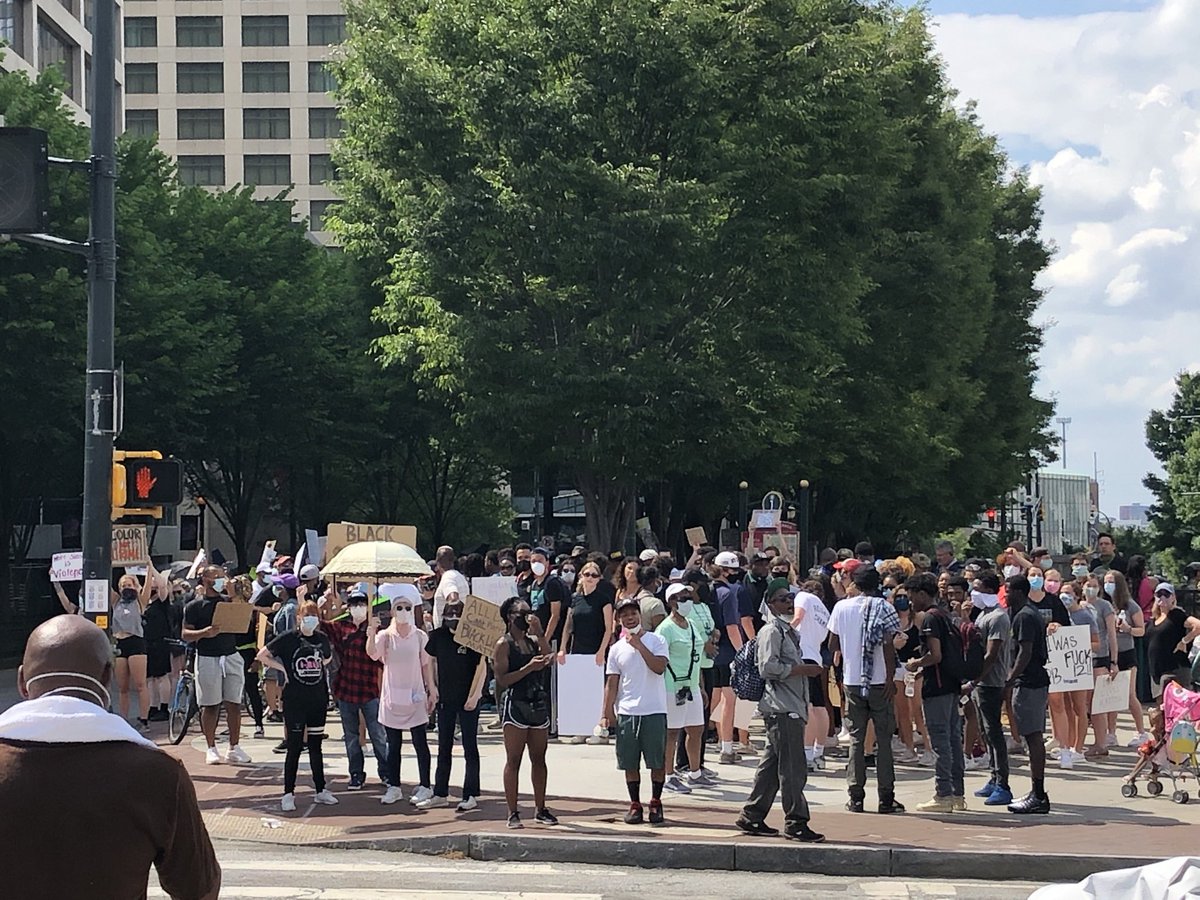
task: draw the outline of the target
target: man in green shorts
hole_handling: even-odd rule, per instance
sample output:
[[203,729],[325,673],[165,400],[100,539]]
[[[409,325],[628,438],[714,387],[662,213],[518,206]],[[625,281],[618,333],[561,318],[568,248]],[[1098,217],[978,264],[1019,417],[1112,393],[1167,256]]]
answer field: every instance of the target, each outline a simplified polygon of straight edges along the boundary
[[600,723],[604,727],[615,721],[617,729],[616,752],[618,768],[624,771],[631,804],[624,818],[626,824],[642,824],[643,810],[640,794],[642,760],[651,771],[652,791],[649,813],[650,825],[661,825],[664,820],[661,799],[665,778],[667,724],[667,696],[664,675],[668,661],[668,646],[660,636],[642,629],[640,604],[636,598],[626,598],[618,603],[616,613],[623,630],[622,637],[610,650],[606,666],[605,719]]

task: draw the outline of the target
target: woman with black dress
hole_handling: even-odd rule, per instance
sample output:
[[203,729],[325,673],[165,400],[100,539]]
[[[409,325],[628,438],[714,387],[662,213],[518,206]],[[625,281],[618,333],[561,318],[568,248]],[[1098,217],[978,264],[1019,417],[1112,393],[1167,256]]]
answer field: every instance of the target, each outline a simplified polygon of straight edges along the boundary
[[554,826],[559,822],[546,807],[547,768],[545,759],[550,725],[550,670],[554,657],[539,620],[524,597],[513,597],[500,607],[500,614],[506,625],[506,632],[496,645],[494,666],[497,688],[503,692],[500,717],[506,754],[503,782],[509,814],[508,828],[523,828],[518,810],[518,779],[522,759],[527,749],[530,760],[536,811],[535,822]]
[[[903,664],[923,655],[919,630],[913,620],[907,589],[902,583],[895,587],[890,599],[897,613],[900,623],[900,631],[893,637],[893,645],[896,651],[897,666],[894,676],[896,687],[894,702],[899,737],[904,749],[896,754],[895,761],[902,763],[914,763],[924,766],[931,765],[933,760],[932,750],[924,723],[920,683],[921,675],[908,673]],[[917,754],[914,733],[921,735],[925,748],[924,753]]]

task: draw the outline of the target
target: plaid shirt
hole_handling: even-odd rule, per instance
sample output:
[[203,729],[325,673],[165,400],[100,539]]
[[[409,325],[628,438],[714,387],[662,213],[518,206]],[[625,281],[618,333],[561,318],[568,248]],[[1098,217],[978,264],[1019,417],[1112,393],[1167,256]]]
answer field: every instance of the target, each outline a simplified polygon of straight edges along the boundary
[[382,663],[371,659],[366,653],[366,625],[356,626],[352,621],[327,621],[321,625],[338,654],[340,664],[333,678],[333,696],[339,701],[360,705],[379,699],[381,677],[383,669]]

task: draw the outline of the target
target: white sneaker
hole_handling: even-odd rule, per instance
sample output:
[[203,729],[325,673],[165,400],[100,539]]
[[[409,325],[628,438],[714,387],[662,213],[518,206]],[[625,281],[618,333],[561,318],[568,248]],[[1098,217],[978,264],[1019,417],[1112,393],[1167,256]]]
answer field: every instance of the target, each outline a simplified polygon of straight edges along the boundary
[[416,805],[423,801],[433,797],[433,789],[425,786],[418,786],[413,792],[410,798],[410,804]]
[[910,751],[906,748],[902,746],[902,748],[894,754],[894,762],[902,764],[913,764],[918,762],[919,758],[918,754]]
[[582,735],[576,735],[562,740],[562,743],[570,745],[580,745],[585,744],[588,736]]
[[380,802],[385,805],[390,805],[402,800],[404,795],[402,789],[398,786],[389,786],[381,798]]
[[1153,741],[1153,736],[1146,732],[1141,732],[1135,736],[1132,740],[1128,742],[1126,746],[1130,748],[1136,748],[1149,741]]
[[1118,746],[1118,740],[1115,734],[1108,734],[1106,740],[1105,748]]
[[228,750],[225,757],[226,762],[237,764],[246,764],[251,762],[250,756],[237,745],[234,745]]
[[295,811],[296,807],[295,798],[293,793],[287,793],[282,796],[280,807],[283,812],[290,812]]
[[836,737],[839,744],[844,744],[848,745],[851,741],[851,737],[847,727],[844,725]]
[[476,809],[478,805],[477,799],[472,795],[461,800],[460,802],[456,807],[456,812],[466,812]]
[[434,795],[423,799],[415,803],[416,808],[423,810],[446,806],[450,805],[448,797],[441,797]]
[[594,736],[587,737],[584,742],[587,745],[597,746],[598,745],[606,745],[609,743],[609,739],[607,735],[600,737]]
[[339,801],[328,789],[316,793],[313,799],[315,803],[323,805],[337,805]]
[[1068,770],[1073,768],[1075,760],[1075,753],[1069,748],[1063,748],[1059,755],[1059,762],[1060,768]]
[[1053,738],[1048,742],[1046,743],[1045,748],[1048,752],[1053,753],[1053,752],[1061,749],[1061,745],[1058,740]]
[[206,754],[205,762],[210,765],[219,764],[223,761],[219,750],[215,747],[208,747]]
[[936,766],[936,757],[932,752],[926,751],[920,754],[917,761],[917,766],[925,768],[932,768]]

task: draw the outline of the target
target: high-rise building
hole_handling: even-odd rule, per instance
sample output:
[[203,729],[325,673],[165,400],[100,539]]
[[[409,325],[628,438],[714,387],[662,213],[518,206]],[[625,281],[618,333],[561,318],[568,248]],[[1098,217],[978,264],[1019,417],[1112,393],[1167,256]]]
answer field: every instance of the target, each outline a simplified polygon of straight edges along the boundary
[[325,215],[337,198],[331,187],[330,140],[340,133],[340,120],[330,92],[334,82],[324,63],[344,37],[345,19],[340,0],[306,0],[298,3],[279,0],[126,0],[123,27],[126,58],[125,128],[142,135],[157,134],[160,149],[177,160],[184,183],[221,188],[253,184],[257,198],[274,197],[290,187],[296,216],[310,218],[310,228],[326,240]]
[[[93,0],[0,0],[0,70],[23,71],[33,75],[56,65],[67,81],[66,100],[80,120],[87,124],[90,118],[92,93],[91,78]],[[121,109],[122,75],[120,46],[118,41],[117,70],[117,110]]]

